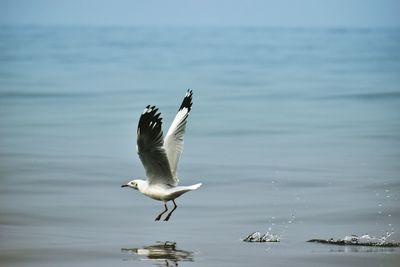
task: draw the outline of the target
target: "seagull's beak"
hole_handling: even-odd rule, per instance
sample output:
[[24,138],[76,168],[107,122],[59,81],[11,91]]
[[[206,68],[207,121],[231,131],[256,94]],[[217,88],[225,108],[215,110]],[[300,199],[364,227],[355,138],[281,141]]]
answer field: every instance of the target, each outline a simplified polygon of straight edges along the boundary
[[122,189],[124,187],[128,187],[128,185],[126,184],[121,185]]

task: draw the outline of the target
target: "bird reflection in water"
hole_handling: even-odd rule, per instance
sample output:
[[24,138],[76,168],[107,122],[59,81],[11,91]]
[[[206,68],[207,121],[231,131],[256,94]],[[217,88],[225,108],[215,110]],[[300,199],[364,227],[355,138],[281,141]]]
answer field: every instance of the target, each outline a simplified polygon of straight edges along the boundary
[[121,251],[140,256],[142,259],[146,259],[154,261],[155,265],[160,266],[178,266],[178,262],[183,261],[194,261],[193,256],[193,252],[189,251],[181,250],[176,248],[176,243],[167,241],[165,242],[158,242],[154,245],[145,246],[138,248],[122,248]]

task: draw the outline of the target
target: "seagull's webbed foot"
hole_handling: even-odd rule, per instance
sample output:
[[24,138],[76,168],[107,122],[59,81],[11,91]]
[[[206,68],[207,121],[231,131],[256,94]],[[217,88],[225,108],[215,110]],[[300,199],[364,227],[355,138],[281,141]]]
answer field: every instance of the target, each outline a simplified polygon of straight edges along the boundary
[[172,210],[167,216],[164,220],[164,221],[168,221],[170,218],[170,217],[174,211],[177,207],[177,206],[174,200],[171,201],[174,203],[174,208]]
[[161,213],[155,218],[155,221],[159,221],[160,220],[162,215],[166,212],[168,211],[168,209],[166,203],[166,201],[164,204],[165,210]]

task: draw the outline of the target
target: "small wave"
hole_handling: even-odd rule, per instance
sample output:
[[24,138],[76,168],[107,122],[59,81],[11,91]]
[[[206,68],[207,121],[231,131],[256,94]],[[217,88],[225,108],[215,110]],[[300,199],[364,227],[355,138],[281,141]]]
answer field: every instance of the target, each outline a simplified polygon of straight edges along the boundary
[[388,242],[387,240],[393,233],[392,231],[391,233],[387,233],[381,237],[377,237],[371,236],[367,234],[360,236],[354,235],[346,236],[342,239],[340,239],[334,240],[333,238],[325,240],[323,239],[312,239],[307,241],[310,242],[337,245],[349,245],[364,246],[387,247],[400,247],[400,243],[398,242]]
[[322,98],[326,99],[330,99],[337,100],[335,99],[352,100],[373,101],[382,100],[382,101],[389,100],[396,100],[400,99],[400,92],[394,91],[390,92],[378,92],[362,93],[346,94],[340,95],[336,95],[325,97]]
[[257,231],[253,233],[247,236],[247,237],[242,240],[245,242],[280,242],[280,237],[277,235],[268,232],[263,235],[259,232]]
[[60,92],[56,93],[50,92],[16,92],[6,91],[4,92],[0,92],[0,98],[11,99],[44,99],[65,98],[78,98],[88,96],[88,94],[76,92],[77,93],[68,93]]

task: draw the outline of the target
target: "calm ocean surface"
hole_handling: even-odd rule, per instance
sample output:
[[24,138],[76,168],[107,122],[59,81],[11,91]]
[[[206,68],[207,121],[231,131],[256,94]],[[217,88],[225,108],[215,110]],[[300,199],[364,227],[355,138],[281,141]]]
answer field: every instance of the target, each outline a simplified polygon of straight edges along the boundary
[[[0,266],[160,266],[174,265],[189,266],[398,266],[400,249],[331,246],[304,242],[313,238],[342,238],[350,234],[379,236],[395,231],[389,240],[400,241],[400,30],[238,28],[25,27],[1,26],[0,31]],[[134,190],[122,189],[120,185],[134,178],[144,177],[144,170],[135,150],[137,120],[147,104],[157,105],[162,112],[165,132],[178,108],[187,88],[194,89],[194,105],[188,124],[184,151],[180,163],[180,181],[186,185],[202,182],[203,188],[177,199],[178,208],[169,222],[154,222],[155,215],[163,209],[162,203],[145,197]],[[244,243],[240,239],[257,230],[264,233],[269,231],[281,237],[280,243]],[[138,255],[135,249],[142,248],[139,253],[153,252],[158,241],[176,242],[176,248],[169,251],[158,249],[158,254]]]

